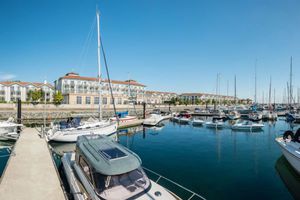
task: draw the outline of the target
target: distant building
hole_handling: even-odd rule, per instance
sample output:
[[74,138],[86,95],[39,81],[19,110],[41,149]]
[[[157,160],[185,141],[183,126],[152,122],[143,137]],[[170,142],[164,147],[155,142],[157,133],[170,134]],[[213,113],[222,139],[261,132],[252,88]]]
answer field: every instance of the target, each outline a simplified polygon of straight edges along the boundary
[[[55,89],[62,92],[64,99],[64,104],[98,104],[99,100],[98,93],[99,95],[99,87],[98,78],[94,77],[87,77],[81,76],[77,73],[71,72],[62,77],[55,81]],[[145,89],[146,86],[137,82],[134,80],[119,81],[115,80],[111,80],[111,84],[116,106],[117,105],[126,104],[130,102],[142,103],[144,101]],[[113,104],[113,101],[111,97],[108,80],[102,79],[102,104]]]
[[[197,100],[203,101],[211,99],[223,101],[223,100],[234,101],[235,99],[235,97],[233,96],[220,95],[204,93],[182,93],[181,95],[180,93],[180,98],[184,100],[188,100],[194,102]],[[238,101],[238,98],[237,99]]]
[[176,93],[168,92],[150,91],[146,91],[145,96],[145,102],[148,104],[163,104],[164,102],[169,101],[173,98],[176,98],[178,95]]
[[0,102],[14,102],[19,98],[23,101],[29,101],[28,97],[28,93],[29,91],[40,90],[40,89],[46,92],[46,97],[47,101],[51,101],[53,96],[54,88],[51,84],[47,84],[34,82],[11,81],[4,81],[0,82]]

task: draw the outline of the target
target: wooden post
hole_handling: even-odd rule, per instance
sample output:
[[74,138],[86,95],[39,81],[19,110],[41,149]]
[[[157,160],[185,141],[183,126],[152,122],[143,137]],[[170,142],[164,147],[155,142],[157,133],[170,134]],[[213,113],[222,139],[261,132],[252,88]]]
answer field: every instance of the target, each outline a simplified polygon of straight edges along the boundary
[[146,104],[147,103],[143,102],[143,119],[147,118],[146,117]]
[[[22,123],[21,114],[22,114],[21,107],[21,100],[19,97],[17,100],[17,123],[20,124]],[[18,127],[17,130],[18,133],[20,133],[21,129],[21,127]]]

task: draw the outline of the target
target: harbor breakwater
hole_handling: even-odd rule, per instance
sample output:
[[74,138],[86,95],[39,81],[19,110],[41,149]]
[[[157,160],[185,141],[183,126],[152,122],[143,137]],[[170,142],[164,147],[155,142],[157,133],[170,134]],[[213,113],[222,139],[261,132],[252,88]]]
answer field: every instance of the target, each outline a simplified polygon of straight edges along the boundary
[[[46,122],[49,123],[53,121],[64,119],[71,117],[79,116],[83,118],[96,117],[98,116],[98,105],[71,105],[65,104],[57,106],[50,104],[40,104],[36,105],[28,104],[22,104],[22,123],[26,125],[35,124],[43,124],[44,118],[46,118]],[[185,109],[189,109],[193,111],[197,107],[201,107],[197,105],[186,106],[182,105],[173,106],[163,105],[146,105],[146,113],[148,113],[154,109],[157,108],[163,111],[167,111],[176,112],[181,111]],[[0,104],[0,120],[5,120],[10,117],[17,118],[17,104]],[[135,105],[135,107],[126,105],[117,105],[116,108],[118,112],[123,111],[129,111],[129,115],[136,115],[141,118],[143,115],[143,105]],[[112,105],[104,105],[102,109],[103,109],[103,117],[108,118],[114,116],[114,110]]]

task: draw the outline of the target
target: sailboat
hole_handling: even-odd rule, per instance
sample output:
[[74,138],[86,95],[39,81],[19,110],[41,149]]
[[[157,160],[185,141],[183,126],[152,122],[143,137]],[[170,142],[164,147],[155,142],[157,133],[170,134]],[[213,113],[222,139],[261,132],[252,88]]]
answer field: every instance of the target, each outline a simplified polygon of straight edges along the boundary
[[255,88],[254,103],[252,106],[252,111],[253,112],[249,113],[248,117],[250,121],[260,121],[262,119],[262,115],[261,113],[257,111],[257,73],[256,69],[257,64],[257,60],[256,59],[255,66]]
[[235,74],[234,83],[234,93],[235,97],[234,95],[235,103],[234,110],[230,111],[227,115],[227,118],[230,120],[236,120],[240,118],[241,117],[240,113],[236,110],[237,106],[237,102],[236,87],[236,76]]
[[265,120],[277,120],[277,114],[273,109],[273,107],[271,103],[271,86],[272,80],[270,77],[269,93],[269,103],[268,110],[264,110],[262,114],[262,119]]
[[293,97],[292,90],[293,86],[292,88],[292,58],[291,56],[290,67],[290,83],[289,87],[287,83],[288,89],[288,103],[289,111],[290,112],[286,113],[286,118],[288,122],[300,123],[300,115],[294,110],[292,108]]
[[101,92],[102,94],[101,74],[100,51],[101,44],[100,39],[100,17],[98,12],[97,15],[97,27],[98,39],[97,37],[98,46],[97,50],[98,50],[97,58],[98,68],[98,74],[99,94],[99,98],[98,109],[99,119],[95,119],[83,122],[81,122],[80,118],[71,118],[66,121],[63,121],[57,124],[51,126],[50,130],[47,133],[46,139],[49,141],[68,142],[76,142],[79,136],[88,135],[105,135],[109,136],[117,132],[117,126],[118,128],[117,122],[109,120],[103,120],[102,117],[102,100],[101,102],[102,97]]

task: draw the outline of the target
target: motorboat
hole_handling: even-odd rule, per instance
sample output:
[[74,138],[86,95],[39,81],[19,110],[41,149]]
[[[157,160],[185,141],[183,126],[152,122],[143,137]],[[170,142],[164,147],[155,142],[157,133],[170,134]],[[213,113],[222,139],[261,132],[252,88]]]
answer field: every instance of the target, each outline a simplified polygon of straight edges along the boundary
[[108,136],[113,134],[117,132],[117,123],[109,120],[103,120],[99,121],[98,119],[91,119],[81,123],[81,119],[78,117],[75,118],[70,118],[66,121],[62,121],[56,124],[52,124],[50,129],[47,133],[46,138],[48,141],[67,142],[76,142],[78,137],[80,136],[87,135],[106,135]]
[[290,113],[286,113],[286,118],[288,122],[300,123],[300,115],[298,113],[294,112],[288,112]]
[[196,118],[193,118],[191,121],[192,125],[196,126],[198,125],[202,125],[206,122],[202,119]]
[[190,122],[191,116],[190,114],[180,114],[177,119],[178,122],[184,124],[188,124]]
[[1,121],[0,124],[0,140],[17,140],[19,136],[18,128],[19,129],[20,129],[24,126],[22,124],[14,123],[14,119],[13,118],[9,118],[9,119],[5,121]]
[[283,135],[283,137],[279,137],[275,139],[278,144],[279,145],[284,156],[295,170],[296,170],[299,175],[300,173],[300,150],[299,152],[300,146],[300,127],[295,134],[291,131],[290,130],[286,131]]
[[250,121],[258,121],[262,120],[262,114],[258,112],[253,112],[248,115]]
[[227,118],[231,120],[236,120],[240,118],[241,116],[239,112],[237,111],[232,111],[227,114]]
[[221,110],[215,110],[211,113],[213,114],[213,118],[214,120],[218,120],[225,119],[226,118],[226,114]]
[[165,119],[162,115],[158,114],[150,114],[150,117],[146,118],[143,123],[143,125],[150,126],[155,126]]
[[271,111],[267,110],[264,110],[262,113],[262,119],[265,120],[277,120],[277,116],[278,117],[276,112]]
[[105,136],[98,135],[94,136],[91,135],[87,136],[80,136],[76,144],[76,151],[65,153],[61,159],[63,167],[71,192],[75,200],[83,200],[87,199],[96,200],[104,199],[115,200],[123,199],[152,200],[172,200],[179,199],[177,196],[155,182],[149,179],[141,166],[142,162],[138,155],[121,145],[113,141],[112,139]]
[[255,123],[254,123],[251,121],[242,121],[244,122],[237,123],[231,126],[232,130],[247,130],[251,131],[260,130],[265,126],[263,124]]
[[214,121],[205,122],[205,126],[208,128],[216,128],[216,129],[220,128],[224,128],[225,127],[225,123],[223,121],[219,120],[212,120]]

